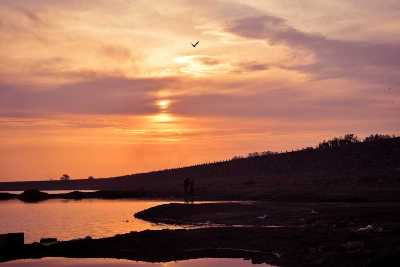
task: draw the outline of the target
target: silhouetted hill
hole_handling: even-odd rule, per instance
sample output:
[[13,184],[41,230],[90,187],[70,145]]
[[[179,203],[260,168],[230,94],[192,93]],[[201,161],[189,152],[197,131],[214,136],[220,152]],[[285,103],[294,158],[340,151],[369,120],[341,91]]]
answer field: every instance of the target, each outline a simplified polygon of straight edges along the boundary
[[109,178],[62,181],[18,182],[0,183],[0,190],[18,190],[35,189],[46,190],[63,189],[80,190],[84,189],[105,190],[116,190],[131,191],[138,195],[149,197],[181,197],[183,193],[183,179],[187,177],[195,179],[195,194],[198,199],[289,199],[355,200],[372,199],[387,200],[400,198],[400,151],[400,138],[376,135],[368,137],[362,142],[352,135],[321,142],[316,148],[307,148],[296,151],[281,153],[252,153],[249,157],[196,165],[187,167]]

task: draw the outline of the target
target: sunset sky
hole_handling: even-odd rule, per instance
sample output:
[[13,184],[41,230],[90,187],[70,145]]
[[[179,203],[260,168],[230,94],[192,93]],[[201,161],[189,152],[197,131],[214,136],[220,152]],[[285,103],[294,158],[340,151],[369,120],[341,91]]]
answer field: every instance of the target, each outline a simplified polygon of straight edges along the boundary
[[[282,151],[317,145],[320,140],[353,132],[361,137],[371,133],[399,134],[400,127],[400,0],[343,0],[331,1],[309,0],[157,0],[88,0],[1,0],[0,5],[0,181],[55,179],[66,173],[75,178],[106,177],[225,159],[255,151]],[[194,49],[190,44],[198,40],[200,44]]]

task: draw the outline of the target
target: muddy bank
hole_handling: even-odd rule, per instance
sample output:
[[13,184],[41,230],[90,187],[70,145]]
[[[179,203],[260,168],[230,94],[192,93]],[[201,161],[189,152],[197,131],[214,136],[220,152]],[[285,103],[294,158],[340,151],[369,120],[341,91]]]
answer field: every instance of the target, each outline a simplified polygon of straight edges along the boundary
[[26,245],[21,250],[9,252],[2,251],[0,257],[2,261],[25,258],[57,257],[116,258],[154,262],[163,262],[179,260],[210,257],[239,258],[250,259],[254,263],[266,262],[272,264],[282,266],[394,266],[392,264],[400,262],[400,257],[399,229],[387,229],[382,232],[349,232],[342,229],[332,229],[328,227],[268,228],[257,227],[245,228],[229,228],[211,228],[187,230],[169,230],[134,232],[109,238],[90,240],[77,240],[62,242],[48,246],[36,244]]
[[157,223],[186,224],[222,224],[230,226],[234,225],[261,226],[269,226],[273,225],[280,226],[320,226],[334,228],[344,228],[350,231],[369,225],[373,225],[380,228],[400,226],[400,203],[396,202],[356,203],[348,203],[344,202],[334,203],[292,202],[236,202],[232,203],[221,203],[185,204],[172,203],[158,206],[139,212],[134,215],[137,218]]
[[[214,203],[193,205],[177,204],[162,205],[137,213],[136,217],[153,221],[185,224],[196,223],[212,223],[227,224],[223,226],[194,229],[166,230],[135,232],[107,238],[74,240],[62,242],[46,246],[38,244],[24,245],[21,249],[9,251],[0,251],[0,260],[5,261],[15,259],[49,257],[121,258],[125,259],[158,262],[210,257],[237,258],[251,259],[253,263],[268,263],[280,266],[397,266],[400,262],[400,209],[398,203],[279,203],[263,202],[261,203]],[[271,224],[281,225],[284,227],[264,227]],[[247,227],[232,227],[239,224]]]
[[315,203],[305,202],[301,203],[263,202],[247,202],[245,203],[211,203],[190,205],[173,203],[158,206],[136,213],[135,217],[146,220],[159,223],[212,225],[235,227],[239,233],[245,229],[251,229],[255,234],[247,237],[255,242],[260,239],[267,243],[276,244],[274,255],[285,255],[285,259],[276,259],[280,265],[295,266],[319,265],[324,266],[397,266],[400,262],[400,206],[397,202],[365,203]]

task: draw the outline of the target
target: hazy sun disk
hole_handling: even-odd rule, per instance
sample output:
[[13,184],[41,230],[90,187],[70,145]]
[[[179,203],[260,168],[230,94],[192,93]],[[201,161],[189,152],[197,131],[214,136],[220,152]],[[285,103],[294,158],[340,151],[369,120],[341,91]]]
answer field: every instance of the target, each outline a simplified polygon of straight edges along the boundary
[[160,109],[164,111],[167,110],[171,103],[171,101],[167,99],[162,99],[164,100],[158,100],[156,103],[156,104]]

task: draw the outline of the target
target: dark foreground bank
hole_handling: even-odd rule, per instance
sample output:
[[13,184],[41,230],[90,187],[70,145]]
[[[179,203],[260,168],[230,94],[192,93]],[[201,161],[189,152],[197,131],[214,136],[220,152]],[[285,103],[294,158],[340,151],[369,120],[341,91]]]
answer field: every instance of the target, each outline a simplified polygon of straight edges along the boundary
[[324,203],[318,202],[237,202],[227,203],[219,202],[217,203],[183,204],[173,203],[156,206],[136,213],[134,217],[156,223],[162,223],[183,225],[192,224],[207,225],[211,224],[218,225],[243,226],[262,226],[319,227],[328,227],[334,229],[343,228],[351,232],[369,225],[373,227],[376,231],[382,231],[385,229],[390,229],[400,226],[400,202],[328,202]]
[[251,259],[253,263],[260,263],[264,262],[281,266],[397,266],[400,262],[399,229],[388,229],[380,233],[372,232],[358,232],[350,233],[342,229],[333,230],[328,227],[274,228],[253,227],[249,228],[228,228],[211,228],[187,230],[169,230],[134,232],[109,238],[90,240],[77,240],[62,242],[47,246],[36,244],[26,245],[18,251],[1,252],[1,261],[26,258],[57,257],[86,258],[116,258],[154,262],[164,262],[178,260],[215,257],[220,258],[240,258]]
[[[343,202],[334,203],[308,202],[248,202],[246,203],[210,203],[190,205],[172,203],[153,207],[135,214],[135,217],[159,223],[190,224],[210,224],[236,226],[237,231],[247,228],[255,232],[248,236],[247,242],[255,242],[259,240],[261,244],[272,244],[273,248],[268,247],[276,257],[274,263],[285,266],[400,266],[400,205],[396,202],[347,203]],[[235,240],[239,242],[247,243],[242,240]]]
[[[400,209],[398,203],[277,203],[266,202],[262,203],[233,203],[188,205],[180,204],[163,205],[138,213],[135,217],[161,222],[189,224],[191,223],[226,224],[221,227],[191,229],[133,232],[108,238],[65,241],[46,246],[38,244],[25,245],[18,250],[0,251],[0,259],[4,261],[13,259],[51,257],[119,258],[155,262],[159,262],[210,257],[251,259],[255,264],[264,262],[280,266],[398,266],[400,262]],[[281,227],[265,227],[272,224],[283,226]]]

